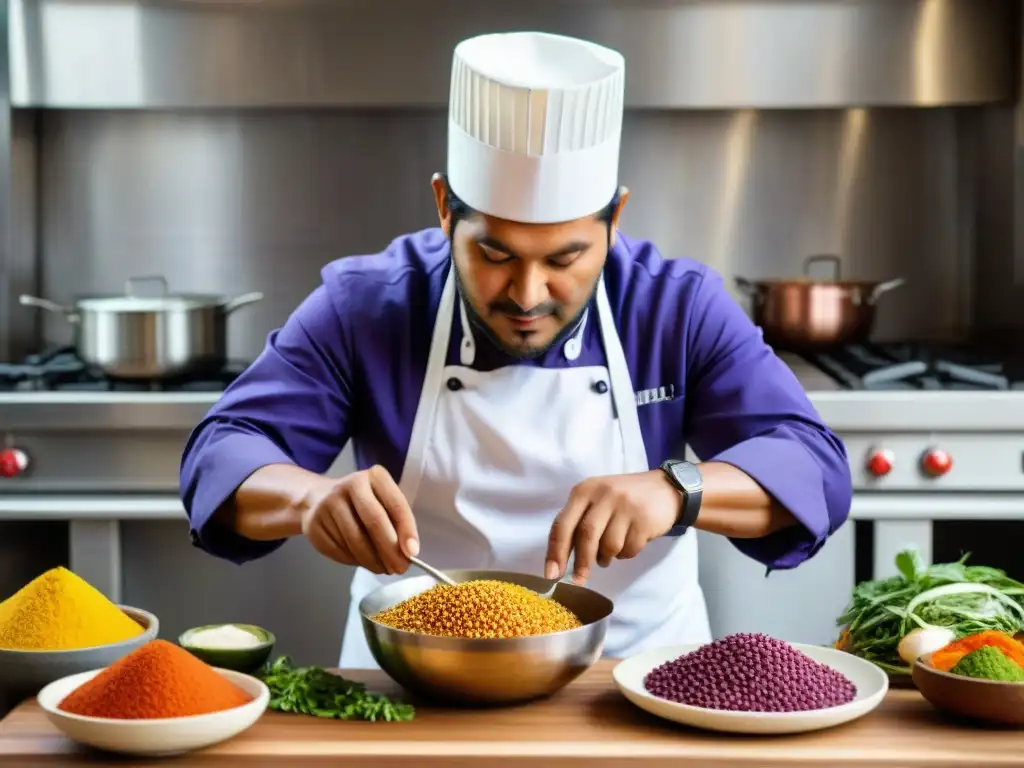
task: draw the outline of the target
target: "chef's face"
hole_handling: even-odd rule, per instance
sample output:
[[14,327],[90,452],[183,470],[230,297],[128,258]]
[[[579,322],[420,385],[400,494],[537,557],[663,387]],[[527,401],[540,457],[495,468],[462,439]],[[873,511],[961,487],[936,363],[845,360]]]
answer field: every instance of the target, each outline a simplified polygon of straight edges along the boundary
[[467,304],[467,314],[498,346],[519,359],[529,359],[540,355],[571,333],[593,294],[610,246],[615,240],[620,213],[629,194],[624,188],[607,216],[596,215],[556,224],[523,224],[472,212],[466,217],[455,220],[448,204],[448,185],[443,177],[435,176],[432,182],[442,228],[451,240],[453,259],[460,290]]

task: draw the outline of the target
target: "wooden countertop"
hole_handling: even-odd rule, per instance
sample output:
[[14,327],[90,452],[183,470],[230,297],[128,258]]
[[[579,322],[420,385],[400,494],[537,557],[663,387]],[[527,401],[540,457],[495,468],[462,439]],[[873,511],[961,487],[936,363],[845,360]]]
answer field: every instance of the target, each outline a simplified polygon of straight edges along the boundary
[[[820,765],[836,768],[868,766],[918,766],[959,768],[970,765],[1024,766],[1024,731],[975,729],[945,720],[915,691],[893,691],[878,710],[854,723],[817,733],[783,737],[750,737],[713,734],[687,729],[647,715],[622,698],[611,679],[612,661],[603,661],[550,700],[508,709],[467,711],[418,707],[416,720],[408,723],[349,723],[268,712],[253,728],[228,742],[175,759],[145,761],[105,756],[76,747],[51,726],[33,699],[22,703],[0,722],[0,765],[25,766],[179,765],[198,766],[307,766],[314,765],[424,768],[431,766],[601,766],[668,765],[775,768]],[[394,684],[378,671],[349,671],[346,676],[366,682],[372,690],[398,695]]]

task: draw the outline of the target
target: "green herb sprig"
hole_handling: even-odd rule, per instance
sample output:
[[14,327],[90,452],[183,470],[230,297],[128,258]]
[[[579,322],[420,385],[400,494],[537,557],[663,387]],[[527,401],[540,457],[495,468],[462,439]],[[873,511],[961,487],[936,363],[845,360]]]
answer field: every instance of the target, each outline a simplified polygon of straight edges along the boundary
[[915,548],[898,553],[895,559],[898,576],[864,582],[855,586],[850,604],[836,622],[843,630],[838,645],[841,649],[871,661],[893,675],[910,675],[910,669],[898,655],[899,641],[914,628],[936,626],[949,628],[959,638],[986,630],[996,630],[1012,635],[1024,630],[1024,585],[1007,576],[1004,571],[992,567],[966,565],[969,555],[964,555],[959,561],[925,566]]
[[304,714],[328,719],[396,722],[413,720],[415,712],[411,705],[392,701],[383,695],[368,692],[363,684],[346,679],[316,666],[296,667],[290,657],[283,656],[267,664],[256,674],[271,690],[269,708],[273,711]]

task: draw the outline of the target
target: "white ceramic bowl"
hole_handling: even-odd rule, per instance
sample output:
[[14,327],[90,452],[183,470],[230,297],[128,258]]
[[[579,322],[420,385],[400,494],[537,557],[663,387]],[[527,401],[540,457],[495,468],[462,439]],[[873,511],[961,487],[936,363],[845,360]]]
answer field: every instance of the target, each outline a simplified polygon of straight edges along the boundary
[[825,729],[860,718],[874,709],[882,702],[888,689],[888,676],[872,663],[833,648],[793,643],[792,647],[846,676],[857,688],[856,699],[846,704],[825,709],[788,713],[768,713],[713,710],[671,702],[654,696],[645,690],[643,681],[648,672],[660,665],[698,649],[700,645],[683,645],[652,650],[624,660],[615,667],[613,675],[618,688],[629,701],[647,712],[670,721],[707,730],[748,734],[789,734]]
[[103,670],[94,670],[73,675],[52,682],[39,692],[37,699],[52,724],[73,741],[111,752],[143,756],[162,756],[182,754],[230,739],[252,726],[266,710],[269,702],[269,691],[264,683],[247,675],[229,670],[215,669],[218,673],[255,698],[248,703],[232,709],[209,714],[167,719],[133,720],[88,717],[67,713],[58,709],[59,703],[70,693]]

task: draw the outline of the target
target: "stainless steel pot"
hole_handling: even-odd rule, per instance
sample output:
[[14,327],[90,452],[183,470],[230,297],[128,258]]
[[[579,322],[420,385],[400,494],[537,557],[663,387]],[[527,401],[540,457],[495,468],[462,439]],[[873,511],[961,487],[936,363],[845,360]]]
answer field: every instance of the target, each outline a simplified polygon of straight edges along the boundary
[[[766,343],[778,349],[811,350],[867,341],[873,328],[877,301],[884,294],[902,285],[904,280],[899,278],[883,282],[841,280],[841,259],[833,255],[818,255],[807,258],[803,265],[804,276],[791,279],[755,281],[740,277],[735,278],[736,284],[753,299],[752,315],[754,323],[762,328]],[[810,268],[817,263],[831,263],[835,277],[829,281],[810,277]]]
[[[126,379],[164,379],[217,370],[226,364],[226,317],[238,308],[263,300],[263,293],[253,292],[229,299],[218,295],[169,293],[166,279],[160,275],[129,278],[123,295],[99,295],[76,297],[73,307],[30,295],[19,296],[21,305],[38,307],[62,315],[75,326],[75,347],[83,362],[98,368],[110,377]],[[137,288],[144,283],[157,283],[161,289],[159,295],[148,297],[137,295]]]

